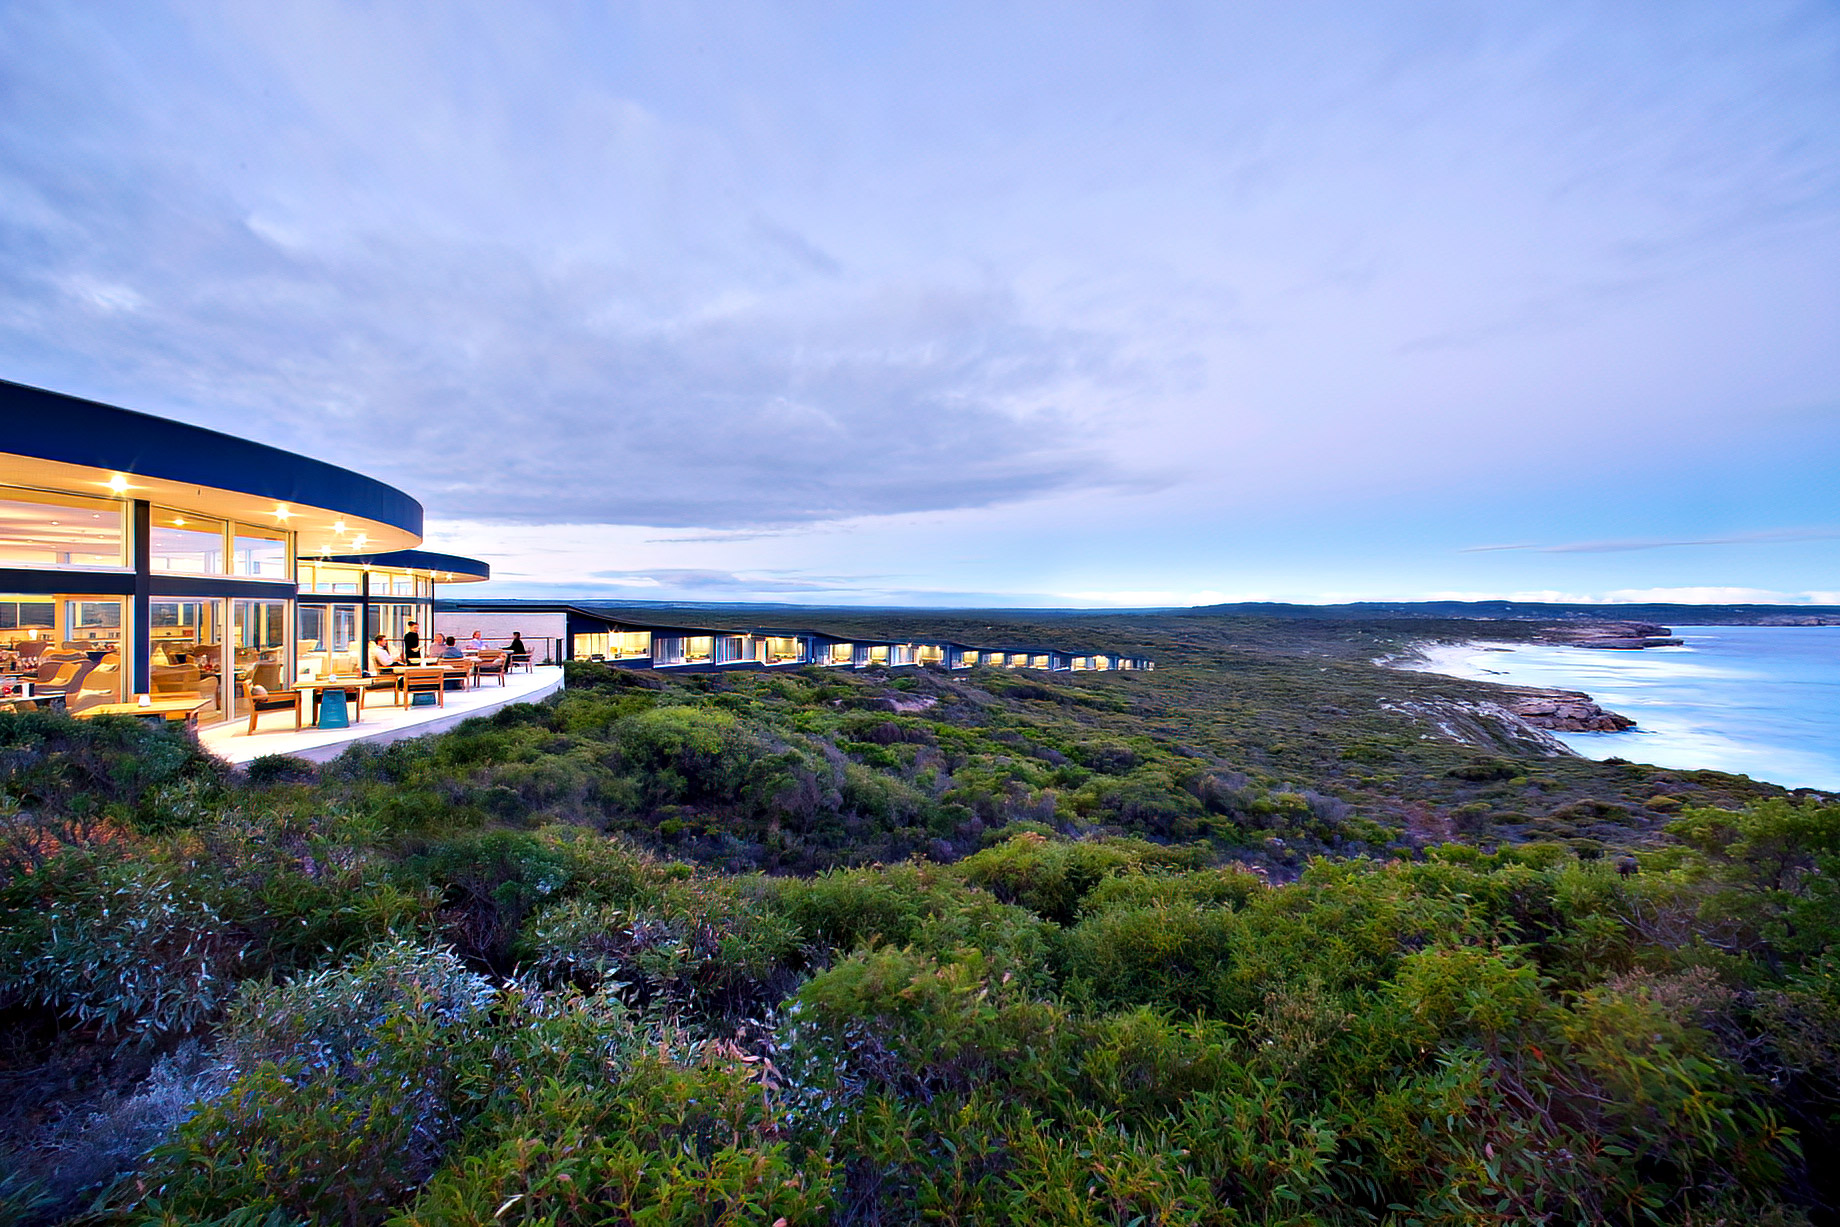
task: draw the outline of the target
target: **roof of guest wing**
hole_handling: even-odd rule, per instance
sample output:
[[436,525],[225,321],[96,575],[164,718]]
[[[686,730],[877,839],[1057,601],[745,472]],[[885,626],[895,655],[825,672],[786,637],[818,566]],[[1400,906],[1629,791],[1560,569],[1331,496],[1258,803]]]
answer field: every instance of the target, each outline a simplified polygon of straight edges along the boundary
[[0,379],[0,418],[11,427],[0,443],[0,482],[111,494],[110,480],[118,475],[126,480],[126,496],[259,524],[282,522],[299,533],[302,553],[335,547],[333,524],[343,522],[345,549],[359,533],[377,547],[406,548],[421,542],[424,512],[418,501],[392,486],[324,462],[201,427]]
[[347,555],[331,555],[310,559],[303,555],[302,561],[320,561],[337,564],[401,569],[428,573],[437,582],[445,584],[489,581],[491,577],[489,564],[474,559],[423,550],[399,550],[390,552]]

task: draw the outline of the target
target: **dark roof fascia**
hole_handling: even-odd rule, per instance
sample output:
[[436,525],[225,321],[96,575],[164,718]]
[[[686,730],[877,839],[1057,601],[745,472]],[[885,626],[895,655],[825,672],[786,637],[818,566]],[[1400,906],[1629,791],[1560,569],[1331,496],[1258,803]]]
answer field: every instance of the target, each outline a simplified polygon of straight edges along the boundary
[[472,577],[482,580],[490,580],[490,565],[474,559],[422,550],[411,549],[370,554],[319,557],[303,555],[301,562],[323,562],[346,565],[375,566],[443,572]]
[[0,379],[0,421],[42,424],[23,445],[18,440],[28,432],[12,430],[0,450],[40,459],[230,491],[347,514],[396,527],[420,539],[423,534],[423,508],[417,500],[394,487],[338,466],[205,428]]

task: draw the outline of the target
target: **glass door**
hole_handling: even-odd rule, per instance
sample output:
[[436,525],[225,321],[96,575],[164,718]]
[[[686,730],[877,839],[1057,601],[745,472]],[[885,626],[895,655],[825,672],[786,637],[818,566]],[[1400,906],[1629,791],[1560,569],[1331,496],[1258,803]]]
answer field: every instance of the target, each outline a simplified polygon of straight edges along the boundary
[[286,688],[291,680],[287,659],[288,601],[232,600],[231,638],[233,646],[232,671],[233,680],[232,715],[248,715],[247,699],[252,688],[259,687],[268,692]]
[[224,682],[223,602],[219,600],[155,600],[151,604],[150,681],[152,694],[157,698],[179,698],[195,696],[207,704],[199,710],[199,721],[207,723],[222,719],[229,708]]

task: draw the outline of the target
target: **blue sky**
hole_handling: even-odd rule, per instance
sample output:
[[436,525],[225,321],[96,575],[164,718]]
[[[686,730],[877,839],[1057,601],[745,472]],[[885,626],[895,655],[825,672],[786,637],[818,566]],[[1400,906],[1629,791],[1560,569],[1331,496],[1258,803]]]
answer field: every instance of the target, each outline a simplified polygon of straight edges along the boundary
[[716,4],[85,4],[0,0],[0,375],[244,434],[390,479],[428,507],[431,546],[488,558],[504,595],[1079,605],[1442,597],[1840,601],[1840,8],[1821,4]]

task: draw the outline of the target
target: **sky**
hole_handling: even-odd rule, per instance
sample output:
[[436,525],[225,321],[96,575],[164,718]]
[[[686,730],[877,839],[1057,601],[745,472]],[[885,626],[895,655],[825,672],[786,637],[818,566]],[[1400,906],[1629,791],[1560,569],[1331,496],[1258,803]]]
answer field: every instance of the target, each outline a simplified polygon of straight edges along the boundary
[[1100,606],[1430,598],[1840,602],[1840,8],[1829,2],[1397,3],[621,3],[106,3],[0,0],[0,376],[227,431],[350,467],[408,490],[427,508],[429,547],[488,560],[497,579],[468,595],[929,605]]

